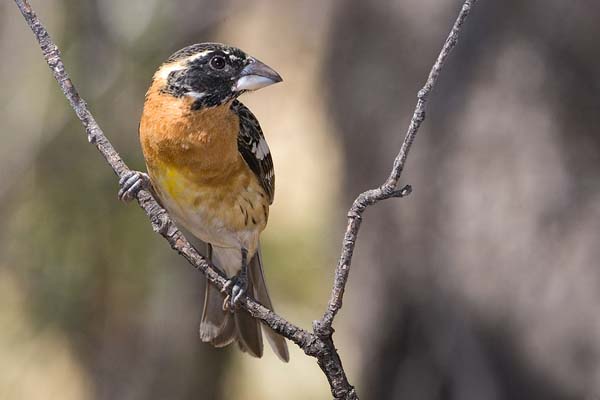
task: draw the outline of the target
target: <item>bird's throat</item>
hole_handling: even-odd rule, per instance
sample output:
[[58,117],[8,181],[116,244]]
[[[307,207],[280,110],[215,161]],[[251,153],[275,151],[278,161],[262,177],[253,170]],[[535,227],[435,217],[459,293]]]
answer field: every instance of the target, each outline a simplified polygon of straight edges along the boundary
[[194,179],[208,179],[225,175],[232,169],[237,169],[240,159],[237,147],[237,140],[239,129],[239,118],[230,108],[230,104],[205,109],[193,110],[191,106],[195,100],[190,97],[175,97],[167,93],[163,93],[153,84],[147,93],[139,129],[141,143],[150,173],[152,168],[159,168],[159,165],[167,165]]

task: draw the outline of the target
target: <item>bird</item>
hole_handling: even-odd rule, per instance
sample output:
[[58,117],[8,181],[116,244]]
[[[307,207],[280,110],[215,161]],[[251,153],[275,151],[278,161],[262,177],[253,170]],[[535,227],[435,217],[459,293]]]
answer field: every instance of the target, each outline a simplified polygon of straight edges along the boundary
[[275,70],[238,48],[218,43],[200,43],[185,47],[171,55],[156,71],[146,95],[139,127],[139,137],[147,172],[131,171],[120,179],[119,198],[126,202],[133,200],[141,189],[149,189],[177,224],[208,245],[207,258],[228,277],[223,293],[207,281],[199,334],[202,341],[220,348],[236,342],[241,350],[259,358],[263,355],[263,331],[275,354],[284,362],[290,361],[286,340],[237,305],[243,293],[250,295],[267,308],[273,308],[265,282],[259,235],[265,229],[274,195],[275,177],[271,153],[257,118],[237,99],[240,95],[283,81]]

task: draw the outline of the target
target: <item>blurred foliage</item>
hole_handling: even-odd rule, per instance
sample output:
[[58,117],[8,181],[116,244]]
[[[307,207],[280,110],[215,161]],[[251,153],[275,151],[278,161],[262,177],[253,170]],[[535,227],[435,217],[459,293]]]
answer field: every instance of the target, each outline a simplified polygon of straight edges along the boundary
[[[350,376],[364,399],[571,399],[600,394],[599,277],[597,273],[599,169],[600,58],[597,49],[599,6],[592,2],[515,1],[479,2],[430,102],[426,120],[403,176],[416,189],[409,198],[382,204],[367,212],[342,313],[336,324],[336,341]],[[0,221],[0,399],[65,399],[326,399],[331,395],[319,368],[292,345],[292,363],[283,366],[268,350],[262,360],[251,359],[233,348],[216,350],[197,339],[205,280],[151,231],[148,221],[135,205],[125,206],[116,201],[117,180],[90,144],[51,76],[30,33],[13,3],[0,3],[0,74],[3,89],[0,93]],[[30,0],[62,50],[69,73],[108,137],[133,169],[144,169],[136,132],[146,88],[155,69],[171,52],[196,41],[220,41],[236,45],[275,67],[284,76],[284,83],[241,99],[258,116],[273,153],[277,177],[276,198],[263,242],[267,278],[277,311],[306,328],[323,313],[349,204],[357,193],[384,181],[414,108],[415,96],[458,10],[460,1],[268,1]]]
[[[270,353],[262,360],[247,359],[236,349],[215,350],[199,341],[197,333],[203,299],[204,278],[168,248],[167,244],[153,233],[143,213],[135,205],[125,206],[116,200],[117,181],[101,157],[88,144],[84,133],[53,81],[15,6],[2,4],[0,49],[17,42],[7,63],[1,67],[5,77],[0,116],[2,132],[13,132],[2,151],[0,190],[3,223],[0,263],[3,279],[11,288],[0,294],[2,305],[19,304],[18,312],[3,313],[8,325],[21,326],[18,331],[0,333],[1,369],[9,372],[0,383],[0,398],[94,398],[98,399],[199,398],[245,398],[244,392],[264,398],[278,396],[287,375],[294,374],[298,388],[311,384],[298,398],[308,393],[327,398],[328,390],[316,364],[293,349],[294,367],[281,365]],[[54,1],[32,4],[61,48],[69,73],[105,132],[132,168],[144,169],[136,134],[144,93],[154,71],[163,60],[180,47],[198,41],[224,41],[243,33],[229,29],[222,33],[224,21],[250,22],[254,28],[269,22],[267,16],[250,16],[248,4],[214,1],[169,3],[153,1]],[[333,266],[334,257],[326,253],[322,215],[327,211],[314,205],[333,197],[334,185],[315,198],[306,183],[312,176],[296,177],[279,173],[311,161],[299,153],[294,161],[276,157],[279,185],[271,225],[264,237],[267,275],[278,310],[307,327],[318,314],[327,297],[327,283],[317,278],[325,267]],[[303,147],[316,147],[324,130],[302,135],[303,127],[278,126],[280,118],[273,116],[261,119],[267,137],[295,134]],[[255,96],[248,102],[259,117],[276,102],[288,109],[299,101],[279,101],[274,91]],[[298,67],[264,50],[266,42],[244,49],[287,72]],[[294,142],[283,138],[270,140],[273,153],[284,154],[277,148]],[[23,393],[21,386],[41,374],[49,377]],[[270,389],[256,383],[278,373],[283,375]],[[37,356],[15,366],[13,357],[39,351]],[[292,196],[299,210],[276,208]],[[34,339],[46,332],[53,332],[48,340]],[[305,105],[297,119],[312,112]],[[335,171],[320,180],[333,182]],[[74,379],[70,384],[61,377],[66,374]],[[299,189],[306,193],[300,198],[293,192]],[[53,360],[64,366],[56,370]]]

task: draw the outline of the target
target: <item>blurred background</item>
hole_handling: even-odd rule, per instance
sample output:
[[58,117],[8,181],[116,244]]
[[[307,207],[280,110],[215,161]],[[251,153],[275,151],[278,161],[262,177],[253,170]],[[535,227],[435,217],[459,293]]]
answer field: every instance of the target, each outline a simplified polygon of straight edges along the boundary
[[[368,209],[361,233],[344,306],[336,325],[335,340],[348,373],[363,399],[573,399],[592,400],[600,397],[600,199],[600,54],[598,50],[600,3],[591,1],[509,0],[499,2],[479,1],[428,105],[428,115],[409,158],[402,182],[413,184],[413,195]],[[233,348],[215,350],[197,339],[205,281],[154,232],[139,208],[116,201],[117,180],[87,138],[42,59],[37,43],[11,0],[0,3],[0,222],[0,399],[329,399],[329,388],[316,363],[291,345],[291,363],[283,365],[266,349],[263,360],[252,359]],[[418,92],[461,6],[458,0],[329,1],[155,0],[30,0],[62,51],[69,73],[107,135],[132,168],[144,169],[136,133],[145,91],[156,67],[174,51],[194,42],[219,41],[237,46],[279,70],[285,82],[242,98],[260,120],[272,150],[277,176],[276,199],[263,240],[267,277],[278,313],[306,328],[322,314],[327,300],[349,205],[358,193],[385,180],[410,120]]]

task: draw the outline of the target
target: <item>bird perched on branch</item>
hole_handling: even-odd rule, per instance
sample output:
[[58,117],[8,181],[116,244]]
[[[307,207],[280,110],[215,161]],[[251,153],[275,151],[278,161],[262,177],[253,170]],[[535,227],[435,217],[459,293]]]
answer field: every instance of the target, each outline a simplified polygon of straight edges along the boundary
[[[148,174],[135,171],[121,179],[119,197],[125,201],[131,200],[141,188],[150,189],[178,224],[209,245],[208,258],[229,277],[224,294],[207,282],[204,307],[200,328],[200,338],[220,348],[236,341],[241,349],[256,357],[263,355],[261,324],[244,310],[236,307],[240,297],[246,292],[269,309],[272,305],[265,283],[258,236],[266,226],[274,192],[274,174],[271,154],[256,117],[237,99],[241,94],[268,86],[283,80],[277,72],[239,49],[216,43],[202,43],[186,47],[173,54],[159,68],[146,95],[139,133]],[[288,361],[289,357],[285,339],[263,325],[268,342],[281,360]]]

